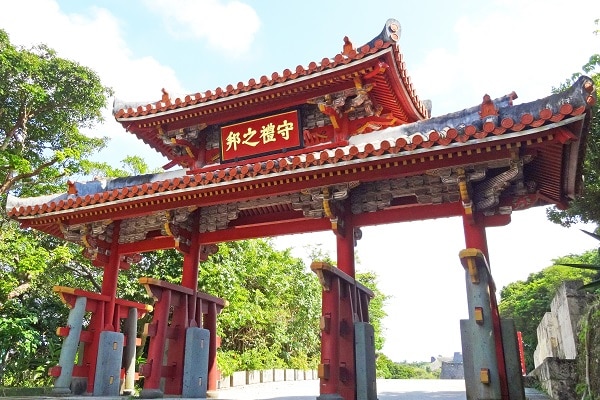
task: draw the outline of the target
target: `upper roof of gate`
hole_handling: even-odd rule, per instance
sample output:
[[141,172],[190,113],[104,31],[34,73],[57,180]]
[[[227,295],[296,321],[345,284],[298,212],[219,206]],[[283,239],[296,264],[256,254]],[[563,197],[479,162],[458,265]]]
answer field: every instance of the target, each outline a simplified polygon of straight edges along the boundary
[[[217,136],[222,126],[292,110],[299,110],[302,139],[297,148],[318,144],[334,148],[352,136],[426,119],[430,116],[431,102],[420,100],[410,81],[399,45],[400,25],[398,21],[389,18],[380,34],[366,44],[355,49],[346,36],[341,52],[336,55],[293,68],[227,86],[174,98],[164,89],[160,100],[127,103],[115,99],[113,115],[128,131],[170,160],[166,168],[179,165],[185,168],[200,169],[213,163],[220,164],[225,161],[223,155],[211,150],[223,145]],[[333,132],[342,130],[340,135]]]

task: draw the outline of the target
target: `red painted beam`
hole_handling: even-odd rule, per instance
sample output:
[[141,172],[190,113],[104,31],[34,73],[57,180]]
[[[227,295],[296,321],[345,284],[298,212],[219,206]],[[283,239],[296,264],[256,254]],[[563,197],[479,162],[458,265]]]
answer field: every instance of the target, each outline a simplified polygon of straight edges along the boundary
[[497,227],[504,226],[508,225],[511,221],[511,216],[509,213],[508,215],[504,214],[502,215],[497,215],[487,216],[483,217],[482,222],[485,227]]
[[142,253],[150,251],[159,250],[170,249],[175,247],[175,242],[173,237],[156,237],[158,238],[147,239],[141,242],[129,243],[119,245],[119,254],[124,255],[138,253]]
[[201,242],[205,244],[218,243],[228,241],[234,241],[246,239],[280,236],[284,235],[302,233],[325,231],[331,229],[331,222],[326,218],[320,219],[308,219],[291,222],[287,221],[282,221],[278,224],[266,225],[258,227],[252,226],[237,227],[229,229],[203,233],[200,236]]
[[245,227],[262,227],[266,225],[285,223],[300,223],[306,219],[301,211],[287,211],[283,212],[269,213],[264,214],[240,217],[230,222],[229,226],[233,228]]
[[[226,241],[233,241],[256,238],[278,236],[292,234],[323,231],[331,229],[331,224],[329,220],[325,218],[321,219],[308,219],[296,217],[292,219],[281,218],[281,215],[275,213],[274,217],[264,218],[263,217],[256,219],[245,218],[247,224],[242,225],[236,220],[237,225],[227,229],[211,232],[202,233],[199,240],[204,244],[220,243]],[[175,247],[175,240],[171,237],[157,237],[139,242],[122,244],[119,247],[119,253],[123,255],[130,254],[147,252],[157,250],[170,249]]]
[[371,213],[358,214],[353,216],[354,225],[359,227],[364,226],[369,226],[393,223],[413,221],[448,217],[459,216],[464,212],[461,203],[446,203],[435,205],[416,205],[411,207],[391,208]]

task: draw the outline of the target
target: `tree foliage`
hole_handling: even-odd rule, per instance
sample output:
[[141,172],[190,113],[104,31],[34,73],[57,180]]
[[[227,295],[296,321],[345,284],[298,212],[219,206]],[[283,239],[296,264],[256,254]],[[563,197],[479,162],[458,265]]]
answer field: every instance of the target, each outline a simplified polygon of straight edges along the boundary
[[[302,260],[291,256],[289,250],[281,251],[275,250],[269,240],[258,239],[224,243],[219,244],[219,251],[200,264],[198,290],[226,299],[229,305],[224,308],[218,318],[218,334],[222,338],[218,356],[219,367],[225,375],[238,370],[266,369],[277,367],[300,368],[314,368],[318,362],[320,351],[319,325],[321,290],[316,275],[306,269]],[[180,283],[182,258],[178,252],[169,250],[150,253],[145,256],[141,263],[120,278],[119,289],[125,297],[139,296],[137,285],[132,285],[131,274],[144,275],[176,283]]]
[[594,272],[587,270],[576,269],[559,265],[563,263],[598,263],[598,252],[590,251],[579,256],[571,255],[554,260],[554,265],[544,269],[539,272],[530,274],[526,280],[513,282],[503,288],[500,293],[501,297],[499,308],[502,318],[510,318],[514,320],[517,331],[522,333],[526,365],[528,372],[534,368],[533,354],[537,345],[537,328],[546,312],[550,312],[550,305],[555,294],[561,283],[568,280],[580,280],[587,283],[593,278]]
[[387,316],[384,307],[389,297],[378,289],[378,278],[375,272],[356,272],[356,280],[371,290],[375,295],[369,304],[369,314],[370,324],[373,325],[375,341],[375,349],[378,353],[382,351],[385,341],[383,319]]
[[[582,194],[577,196],[575,200],[571,202],[568,209],[562,210],[555,208],[549,208],[547,212],[549,220],[567,227],[575,223],[580,222],[593,223],[600,224],[600,106],[597,102],[592,108],[592,116],[589,127],[588,137],[586,143],[587,148],[584,160],[582,173],[584,178]],[[600,54],[593,54],[582,68],[582,73],[588,75],[594,81],[594,85],[598,98],[600,98]],[[568,87],[583,74],[578,72],[556,89],[554,91],[562,91]],[[597,35],[600,31],[595,32]]]
[[[103,86],[95,72],[75,62],[61,58],[51,49],[42,44],[29,49],[13,46],[5,32],[0,29],[0,204],[4,205],[8,192],[22,196],[34,196],[63,190],[65,181],[71,175],[87,171],[86,158],[104,146],[106,140],[88,137],[80,131],[102,120],[101,113],[111,92],[109,88]],[[56,358],[57,340],[55,334],[57,321],[64,321],[67,311],[50,289],[53,284],[77,283],[79,287],[97,287],[98,272],[82,259],[79,249],[32,230],[22,230],[3,213],[0,219],[0,321],[0,383],[15,385],[47,383],[48,378],[46,374],[47,364]]]
[[20,230],[14,221],[3,221],[0,225],[0,316],[3,324],[0,330],[0,384],[21,385],[44,385],[50,381],[46,373],[48,367],[57,361],[60,338],[56,337],[56,328],[66,321],[68,310],[52,290],[53,285],[80,287],[88,290],[99,291],[102,271],[89,265],[89,261],[83,258],[80,247],[68,244],[33,230]]
[[79,130],[102,120],[101,112],[112,90],[103,86],[96,72],[75,62],[58,57],[55,51],[44,45],[39,45],[29,49],[13,46],[5,32],[0,29],[0,197],[12,190],[25,195],[32,195],[46,193],[67,176],[83,172],[81,161],[104,146],[106,140],[88,137]]
[[266,240],[255,240],[229,243],[221,246],[219,252],[202,265],[199,277],[199,288],[226,299],[230,303],[219,316],[222,354],[235,361],[237,370],[267,368],[275,366],[287,366],[293,368],[307,368],[316,366],[320,354],[318,324],[320,313],[320,286],[316,277],[312,272],[307,271],[301,259],[291,257],[289,251],[275,251]]
[[406,363],[408,362],[394,362],[386,356],[381,353],[377,358],[376,365],[377,363],[377,377],[385,379],[439,379],[439,373],[432,372],[428,363],[422,362]]

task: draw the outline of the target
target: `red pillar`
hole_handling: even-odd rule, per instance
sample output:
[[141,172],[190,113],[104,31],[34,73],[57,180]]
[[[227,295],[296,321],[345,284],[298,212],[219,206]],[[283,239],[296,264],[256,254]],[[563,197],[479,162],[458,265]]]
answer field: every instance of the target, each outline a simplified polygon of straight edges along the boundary
[[[196,227],[192,236],[189,251],[184,254],[181,285],[191,289],[196,293],[198,285],[198,275],[200,259],[200,251],[201,247],[198,236],[199,236],[197,227]],[[201,322],[196,320],[195,316],[196,312],[196,303],[195,298],[189,300],[188,307],[188,318],[189,326],[197,326]]]
[[[339,325],[339,335],[337,347],[339,363],[339,384],[338,382],[339,394],[346,400],[354,400],[356,393],[355,360],[354,331],[354,300],[352,294],[352,289],[347,282],[340,281],[339,306],[339,316],[340,320]],[[344,235],[337,234],[337,256],[338,268],[353,278],[355,278],[354,237],[353,233],[354,229],[350,215],[344,219]]]
[[207,391],[217,391],[217,383],[219,379],[219,372],[217,366],[217,359],[216,355],[217,343],[217,310],[216,303],[212,302],[208,302],[208,311],[204,323],[204,328],[209,330],[209,345],[208,368],[208,374]]
[[[350,284],[336,276],[332,276],[328,288],[324,288],[322,295],[321,352],[321,364],[319,368],[320,388],[320,400],[326,400],[335,399],[354,400],[356,396],[355,359],[354,338],[354,300]],[[337,259],[337,268],[354,279],[355,276],[354,240],[352,220],[351,215],[346,215],[338,223],[336,231]]]
[[93,333],[92,337],[92,341],[84,352],[84,357],[83,364],[89,367],[87,386],[86,392],[93,393],[94,389],[95,374],[98,355],[100,333],[105,330],[112,331],[116,331],[120,330],[120,326],[115,326],[115,308],[117,285],[120,262],[120,255],[118,251],[118,246],[120,230],[120,221],[114,221],[113,235],[108,263],[104,266],[104,270],[101,290],[101,294],[111,297],[102,310],[96,310],[91,317],[89,331]]
[[171,395],[180,395],[182,392],[184,368],[186,330],[188,326],[188,309],[191,303],[195,303],[194,298],[183,294],[177,294],[178,301],[173,301],[174,305],[168,331],[172,336],[168,337],[168,350],[166,353],[167,360],[166,365],[172,369],[172,375],[165,378],[164,393]]
[[189,326],[198,326],[195,320],[196,296],[198,281],[198,271],[200,259],[199,255],[199,251],[201,247],[198,238],[198,229],[195,223],[189,247],[183,254],[182,273],[181,286],[194,290],[192,296],[182,296],[182,301],[175,305],[170,327],[175,330],[177,337],[168,341],[167,365],[173,367],[173,376],[165,380],[165,394],[179,395],[182,393],[184,368],[186,331]]
[[[491,307],[495,349],[500,385],[502,399],[509,399],[509,394],[503,346],[501,327],[499,311],[495,292],[495,288],[492,284],[489,291]],[[466,248],[474,248],[479,250],[484,254],[489,266],[490,264],[485,226],[481,219],[476,218],[474,219],[463,216],[463,223],[465,235]]]
[[473,222],[468,217],[463,217],[463,225],[464,229],[465,237],[466,248],[472,248],[479,249],[485,256],[489,264],[490,263],[487,244],[487,240],[485,228],[484,224]]
[[521,368],[522,375],[525,376],[527,375],[527,371],[526,366],[524,355],[524,348],[522,336],[522,332],[518,331],[517,332],[518,348],[519,352],[519,356]]
[[346,231],[345,235],[338,234],[336,235],[337,267],[342,271],[354,278],[355,276],[354,242],[353,227],[349,226],[349,219],[347,219],[345,230]]
[[120,326],[115,326],[114,317],[118,275],[120,263],[120,256],[118,248],[120,225],[120,221],[114,221],[113,235],[108,264],[105,266],[104,271],[101,292],[104,295],[110,296],[110,300],[105,307],[105,325],[104,330],[119,331]]
[[321,342],[321,363],[319,366],[320,390],[320,398],[337,398],[339,394],[339,354],[337,346],[339,342],[340,310],[340,283],[338,279],[332,278],[329,290],[322,290]]
[[167,331],[169,322],[169,318],[171,299],[171,290],[161,290],[160,297],[155,304],[153,315],[152,322],[156,328],[156,332],[154,336],[151,340],[151,344],[148,351],[148,368],[143,372],[144,378],[144,387],[141,393],[141,398],[149,398],[162,397],[163,392],[160,390],[160,386],[162,374],[162,362],[164,355],[164,350],[167,338]]
[[[209,331],[208,371],[207,382],[207,391],[216,391],[218,388],[218,381],[220,378],[220,374],[217,363],[217,349],[218,345],[217,330],[217,319],[218,311],[215,302],[208,302],[208,307],[206,316],[203,322],[202,313],[203,313],[202,306],[203,301],[194,297],[188,306],[189,308],[188,312],[189,326],[200,326]],[[198,286],[198,278],[199,266],[202,261],[205,261],[210,253],[206,247],[200,243],[200,236],[197,224],[195,222],[194,226],[189,253],[189,257],[184,257],[182,280],[182,285],[189,288],[193,289],[196,295]]]

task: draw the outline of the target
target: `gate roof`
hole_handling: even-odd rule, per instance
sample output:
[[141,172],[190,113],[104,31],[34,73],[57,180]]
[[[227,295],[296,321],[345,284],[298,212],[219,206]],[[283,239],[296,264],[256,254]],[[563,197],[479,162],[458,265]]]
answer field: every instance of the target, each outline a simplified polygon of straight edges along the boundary
[[[564,207],[580,191],[582,161],[592,105],[597,101],[591,79],[582,77],[564,92],[519,105],[513,105],[514,93],[493,100],[486,95],[480,105],[430,119],[428,103],[420,101],[409,82],[390,24],[398,22],[390,19],[377,39],[357,50],[346,48],[343,54],[278,74],[220,89],[173,100],[165,93],[160,101],[134,104],[115,103],[114,114],[117,121],[171,161],[166,167],[184,166],[176,171],[123,178],[70,183],[65,193],[32,198],[8,197],[7,213],[25,225],[83,245],[110,242],[113,221],[121,221],[119,241],[123,253],[173,247],[189,238],[191,216],[196,216],[203,243],[331,229],[338,215],[351,214],[356,226],[479,213],[493,223],[506,223],[511,211],[550,203]],[[291,111],[298,112],[301,129],[299,145],[292,149],[282,148],[240,158],[225,159],[223,127]]]

